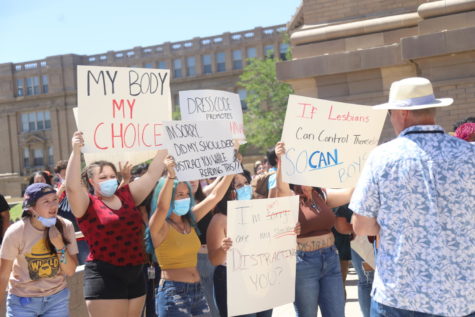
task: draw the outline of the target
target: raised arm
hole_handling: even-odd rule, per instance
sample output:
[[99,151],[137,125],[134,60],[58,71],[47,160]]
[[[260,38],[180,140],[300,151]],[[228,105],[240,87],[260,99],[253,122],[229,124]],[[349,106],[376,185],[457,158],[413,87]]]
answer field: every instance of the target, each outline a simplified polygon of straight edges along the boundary
[[159,150],[154,158],[150,164],[148,169],[146,173],[137,180],[129,184],[129,188],[135,203],[137,205],[141,204],[144,200],[154,188],[157,182],[162,175],[165,166],[164,164],[164,160],[167,155],[167,150]]
[[159,194],[155,211],[150,218],[149,223],[149,228],[154,245],[156,246],[161,243],[161,237],[162,229],[165,223],[168,211],[170,208],[173,191],[173,186],[176,175],[174,170],[175,164],[174,158],[168,155],[165,159],[164,164],[168,171],[167,177],[164,185]]
[[292,196],[293,194],[288,183],[284,182],[282,176],[282,157],[285,153],[285,144],[282,142],[278,142],[276,145],[275,150],[278,160],[277,164],[278,164],[276,179],[277,187],[276,185],[277,191],[277,197],[281,197]]
[[203,188],[202,189],[203,192],[205,196],[208,196],[216,186],[222,179],[222,176],[215,178],[211,184],[209,184]]
[[225,263],[226,259],[226,253],[228,249],[232,246],[232,241],[230,237],[226,237],[227,217],[225,215],[217,213],[213,216],[207,230],[206,237],[208,252],[208,257],[212,265],[216,266]]
[[69,203],[74,216],[78,218],[82,217],[85,213],[89,204],[89,197],[86,189],[81,183],[81,163],[80,158],[81,152],[81,148],[84,144],[83,133],[77,130],[73,135],[72,142],[72,149],[73,149],[68,162],[65,179],[66,185],[66,191]]
[[214,208],[219,201],[223,198],[231,183],[234,177],[234,173],[233,175],[227,175],[217,184],[213,190],[204,200],[193,207],[192,211],[194,214],[196,221],[200,220],[210,211]]

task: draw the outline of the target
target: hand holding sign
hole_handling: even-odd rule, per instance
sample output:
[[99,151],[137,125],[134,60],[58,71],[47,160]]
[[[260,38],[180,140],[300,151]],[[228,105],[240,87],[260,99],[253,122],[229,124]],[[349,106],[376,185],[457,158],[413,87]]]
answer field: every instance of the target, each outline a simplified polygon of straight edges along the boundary
[[83,133],[80,131],[75,131],[72,138],[72,147],[74,151],[80,151],[83,146],[84,146],[84,142]]
[[175,171],[176,163],[173,157],[174,156],[169,155],[165,158],[164,163],[165,164],[168,174],[168,178],[171,179],[172,179],[176,178],[176,173]]

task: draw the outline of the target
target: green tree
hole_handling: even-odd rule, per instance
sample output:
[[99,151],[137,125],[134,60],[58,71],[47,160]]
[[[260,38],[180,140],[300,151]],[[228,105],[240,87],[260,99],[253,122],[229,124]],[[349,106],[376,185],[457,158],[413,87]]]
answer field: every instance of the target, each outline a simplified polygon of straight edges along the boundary
[[276,59],[269,56],[263,60],[255,59],[251,59],[249,64],[245,66],[243,73],[238,84],[248,92],[246,99],[248,109],[244,114],[244,123],[247,142],[249,144],[245,149],[252,147],[262,152],[274,146],[281,137],[289,93],[290,94],[294,92],[290,85],[277,80],[276,75]]

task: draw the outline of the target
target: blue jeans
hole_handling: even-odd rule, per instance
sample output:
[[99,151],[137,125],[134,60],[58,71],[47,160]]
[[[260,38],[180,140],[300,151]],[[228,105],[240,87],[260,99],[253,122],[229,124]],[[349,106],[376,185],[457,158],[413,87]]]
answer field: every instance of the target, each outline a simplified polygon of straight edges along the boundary
[[69,316],[69,297],[70,295],[68,287],[53,295],[42,297],[20,297],[9,293],[7,299],[7,311],[6,316],[11,317],[34,317],[38,316],[47,317],[65,317]]
[[325,248],[309,252],[301,251],[297,251],[296,285],[295,292],[296,292],[294,305],[298,317],[316,317],[319,306],[324,317],[344,317],[344,307],[345,303],[343,286],[340,266],[338,253],[335,246]]
[[358,255],[358,253],[351,249],[351,253],[352,263],[357,273],[358,277],[358,299],[361,311],[364,317],[370,317],[371,297],[371,293],[374,276],[374,271],[364,271],[363,264],[364,260]]
[[210,310],[202,290],[200,283],[188,283],[164,280],[160,280],[160,285],[157,290],[156,301],[156,312],[159,317],[186,317],[207,314]]
[[219,311],[216,304],[214,297],[213,284],[213,275],[215,268],[210,262],[207,254],[198,253],[198,263],[197,267],[200,274],[201,283],[204,294],[210,309],[210,313],[206,316],[219,316]]
[[[371,317],[435,317],[440,315],[433,315],[431,314],[401,309],[384,305],[373,300],[371,300]],[[465,317],[475,317],[475,311],[469,315]]]

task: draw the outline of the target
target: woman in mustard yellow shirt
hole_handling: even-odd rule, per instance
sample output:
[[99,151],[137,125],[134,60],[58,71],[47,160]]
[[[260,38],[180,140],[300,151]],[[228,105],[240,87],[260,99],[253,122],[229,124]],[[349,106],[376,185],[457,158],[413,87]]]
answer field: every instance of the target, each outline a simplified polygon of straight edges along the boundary
[[160,317],[181,316],[192,316],[199,315],[209,312],[209,308],[200,285],[200,277],[197,267],[197,255],[201,244],[196,231],[196,223],[204,217],[223,197],[232,180],[234,175],[225,176],[204,200],[195,205],[190,184],[186,182],[179,182],[174,171],[175,160],[169,155],[164,161],[168,171],[168,176],[160,180],[155,191],[154,195],[158,194],[158,201],[156,209],[149,221],[150,234],[157,259],[162,271],[161,278],[156,297],[156,312]]

